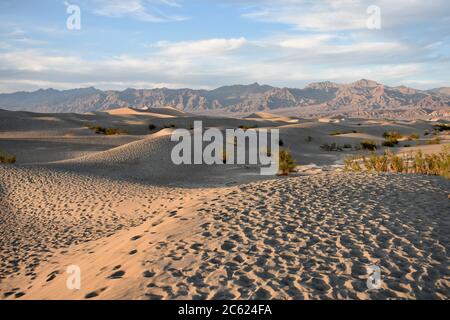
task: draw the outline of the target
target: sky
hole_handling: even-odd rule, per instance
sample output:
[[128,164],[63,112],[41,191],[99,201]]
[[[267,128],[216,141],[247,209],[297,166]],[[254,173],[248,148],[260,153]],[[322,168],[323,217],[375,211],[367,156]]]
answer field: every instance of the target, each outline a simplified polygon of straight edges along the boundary
[[328,81],[346,83],[366,78],[391,86],[404,85],[421,89],[450,86],[450,7],[447,0],[424,1],[420,0],[243,0],[77,0],[70,1],[49,0],[0,0],[0,92],[31,91],[43,88],[68,89],[93,86],[100,89],[122,90],[128,88],[195,88],[212,89],[224,85],[258,83],[276,86],[301,88],[311,82]]

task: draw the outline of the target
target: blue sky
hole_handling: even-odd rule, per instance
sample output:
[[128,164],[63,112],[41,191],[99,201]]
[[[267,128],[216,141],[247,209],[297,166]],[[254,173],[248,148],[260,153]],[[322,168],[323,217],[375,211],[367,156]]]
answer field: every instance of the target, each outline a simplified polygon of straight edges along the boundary
[[[92,86],[102,89],[111,89],[168,87],[213,88],[223,85],[259,82],[276,86],[302,87],[308,83],[318,81],[352,82],[364,77],[390,85],[404,85],[425,89],[450,85],[450,7],[447,0],[422,1],[414,0],[360,0],[227,0],[77,0],[71,1],[49,0],[1,0],[0,5],[0,93],[45,88],[65,89]],[[69,30],[66,26],[68,4],[80,7],[81,30]],[[380,9],[381,29],[368,29],[367,21],[372,15],[366,11],[370,5]]]

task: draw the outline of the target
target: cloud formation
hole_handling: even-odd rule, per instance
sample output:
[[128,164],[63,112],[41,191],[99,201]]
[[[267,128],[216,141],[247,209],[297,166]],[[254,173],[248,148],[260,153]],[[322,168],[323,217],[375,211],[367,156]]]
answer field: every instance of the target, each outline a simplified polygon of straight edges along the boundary
[[[19,24],[4,24],[0,26],[0,92],[37,89],[41,87],[67,88],[91,86],[107,89],[170,87],[212,88],[227,84],[260,82],[279,86],[300,87],[309,82],[326,80],[344,82],[367,78],[392,85],[408,84],[423,88],[449,86],[450,52],[448,30],[450,26],[449,11],[444,1],[438,0],[426,4],[415,0],[400,0],[392,4],[384,0],[370,1],[379,5],[382,10],[383,26],[381,30],[368,30],[362,20],[367,18],[366,7],[369,1],[345,0],[331,1],[285,0],[235,1],[231,2],[236,17],[234,23],[244,23],[229,37],[231,22],[221,25],[195,18],[185,22],[181,29],[176,24],[156,24],[159,28],[152,41],[130,40],[133,35],[129,33],[123,35],[114,30],[107,34],[111,39],[108,49],[93,53],[88,50],[67,50],[62,46],[55,47],[52,43],[56,39],[66,37],[72,41],[83,43],[86,36],[92,42],[93,33],[86,29],[79,33],[41,33],[49,35],[46,39],[35,38],[26,27]],[[132,18],[147,26],[151,22],[163,22],[161,7],[184,11],[186,4],[168,0],[150,0],[112,1],[96,0],[89,10],[115,21],[123,21]],[[247,23],[267,31],[256,34],[248,28]],[[37,25],[34,30],[49,29],[44,25]],[[130,45],[137,48],[130,51]],[[121,42],[128,42],[122,47]]]

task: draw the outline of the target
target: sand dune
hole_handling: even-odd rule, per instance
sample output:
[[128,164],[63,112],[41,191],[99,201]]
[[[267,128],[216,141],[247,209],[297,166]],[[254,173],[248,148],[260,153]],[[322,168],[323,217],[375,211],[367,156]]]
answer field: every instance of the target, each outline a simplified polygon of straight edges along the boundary
[[[16,165],[0,165],[0,299],[392,299],[398,298],[433,299],[448,299],[450,283],[448,270],[450,193],[450,182],[445,178],[395,174],[349,174],[336,169],[345,157],[364,152],[347,148],[342,152],[323,151],[320,146],[325,143],[358,145],[361,141],[369,139],[381,143],[384,131],[397,131],[405,135],[420,133],[419,141],[402,141],[390,151],[435,153],[450,142],[449,136],[441,133],[442,145],[425,145],[433,137],[424,133],[433,130],[433,124],[425,121],[369,121],[361,119],[349,119],[340,123],[324,123],[314,120],[304,120],[294,123],[262,114],[255,118],[240,119],[186,115],[155,116],[155,111],[132,111],[124,109],[92,114],[39,114],[0,111],[0,150],[18,155]],[[190,128],[195,120],[203,120],[204,127],[235,128],[240,126],[277,127],[284,147],[290,149],[297,160],[299,172],[288,178],[260,176],[258,166],[234,165],[174,165],[169,157],[173,146],[169,136],[175,128]],[[70,265],[80,266],[82,274],[81,290],[68,290],[66,268]],[[367,290],[367,267],[373,264],[381,268],[382,284],[379,290]],[[116,136],[97,135],[87,128],[88,124],[129,130],[129,134]],[[157,127],[150,131],[149,123]]]
[[[151,188],[147,186],[40,170],[31,174],[27,170],[2,168],[3,183],[2,188],[10,207],[2,228],[2,273],[5,277],[0,285],[3,298],[42,299],[192,299],[281,299],[448,298],[448,241],[447,232],[450,222],[446,214],[450,208],[447,196],[450,187],[444,179],[396,175],[374,175],[334,174],[271,180],[218,189],[187,189],[183,190]],[[375,263],[382,268],[383,282],[381,290],[369,291],[365,284],[367,277],[366,266]],[[66,286],[66,267],[73,264],[80,266],[82,273],[82,289],[69,291]],[[11,185],[34,176],[33,183],[27,182],[28,195]],[[19,225],[11,225],[18,212],[20,216]]]

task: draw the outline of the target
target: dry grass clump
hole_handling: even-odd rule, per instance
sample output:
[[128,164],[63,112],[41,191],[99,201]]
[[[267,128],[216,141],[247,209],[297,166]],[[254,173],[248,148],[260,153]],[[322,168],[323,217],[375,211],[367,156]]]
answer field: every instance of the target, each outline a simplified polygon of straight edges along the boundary
[[16,162],[16,155],[8,154],[4,153],[0,151],[0,163],[3,164],[12,164]]
[[436,145],[441,143],[441,138],[439,137],[434,137],[434,138],[428,141],[427,144],[430,145]]
[[360,143],[362,149],[365,150],[373,151],[377,150],[377,146],[375,142],[374,141],[366,140]]
[[433,126],[434,130],[437,131],[441,132],[444,131],[449,131],[450,129],[450,124],[437,124]]
[[342,146],[334,142],[330,144],[326,143],[320,146],[321,149],[325,151],[332,151],[339,152],[343,151],[343,146]]
[[98,126],[89,126],[88,128],[93,131],[97,134],[112,135],[114,135],[129,134],[124,130],[116,128],[107,128],[103,127],[96,125]]
[[333,136],[346,134],[353,133],[358,133],[358,131],[357,130],[345,131],[338,131],[340,130],[329,133],[329,135]]
[[394,147],[400,142],[395,138],[390,137],[386,139],[382,144],[383,146],[388,147]]
[[395,131],[388,131],[383,133],[383,137],[386,139],[397,139],[397,140],[402,138],[403,136],[399,133]]
[[414,141],[419,139],[420,138],[419,134],[412,134],[408,136],[407,139],[409,141]]
[[344,162],[345,170],[359,172],[365,170],[371,172],[385,172],[408,173],[444,176],[442,177],[450,178],[450,147],[446,146],[441,153],[424,155],[420,150],[414,155],[410,154],[404,156],[400,155],[396,155],[390,152],[386,152],[382,155],[378,155],[374,153],[368,156],[356,157],[347,158]]
[[239,128],[245,130],[253,129],[257,128],[257,125],[240,125]]
[[289,175],[289,173],[293,172],[296,166],[296,162],[291,153],[290,150],[286,149],[280,149],[279,154],[279,162],[278,160],[280,176],[281,175]]

